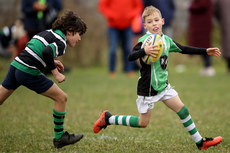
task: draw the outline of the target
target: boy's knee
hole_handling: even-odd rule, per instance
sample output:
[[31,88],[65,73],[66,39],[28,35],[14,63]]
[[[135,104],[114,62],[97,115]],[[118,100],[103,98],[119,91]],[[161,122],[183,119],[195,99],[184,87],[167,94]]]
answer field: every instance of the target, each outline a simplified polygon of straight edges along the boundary
[[66,93],[64,93],[63,96],[63,101],[66,102],[67,102],[68,97]]
[[65,92],[64,95],[65,102],[67,102],[68,96]]
[[60,94],[56,101],[60,103],[66,103],[67,102],[67,98],[68,98],[67,94],[63,92],[61,95]]

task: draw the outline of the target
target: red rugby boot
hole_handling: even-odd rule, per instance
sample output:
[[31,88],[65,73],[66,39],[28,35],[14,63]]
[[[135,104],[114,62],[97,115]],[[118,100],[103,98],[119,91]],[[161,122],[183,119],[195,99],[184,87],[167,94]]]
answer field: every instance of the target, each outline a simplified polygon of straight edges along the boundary
[[112,115],[111,114],[109,111],[105,110],[105,112],[104,110],[100,117],[94,124],[93,130],[95,134],[96,133],[100,132],[100,131],[103,127],[104,129],[108,126],[106,125],[109,125],[108,120]]
[[212,146],[216,146],[220,143],[222,142],[222,137],[220,136],[213,138],[205,138],[207,137],[203,138],[203,139],[201,143],[200,144],[196,144],[198,148],[198,149],[203,150],[205,150]]

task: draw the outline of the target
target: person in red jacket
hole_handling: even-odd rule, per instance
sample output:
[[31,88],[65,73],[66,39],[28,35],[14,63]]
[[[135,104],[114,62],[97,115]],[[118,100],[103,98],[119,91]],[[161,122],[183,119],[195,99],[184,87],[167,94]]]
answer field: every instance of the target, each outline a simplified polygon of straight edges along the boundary
[[116,50],[119,42],[120,43],[121,43],[123,54],[124,72],[129,76],[133,76],[133,65],[134,63],[128,61],[128,56],[131,50],[132,40],[132,32],[131,25],[133,21],[133,20],[137,15],[142,13],[143,7],[143,2],[140,0],[121,0],[123,1],[117,0],[99,0],[98,8],[107,21],[108,30],[109,52],[109,70],[111,79],[116,77],[116,67]]

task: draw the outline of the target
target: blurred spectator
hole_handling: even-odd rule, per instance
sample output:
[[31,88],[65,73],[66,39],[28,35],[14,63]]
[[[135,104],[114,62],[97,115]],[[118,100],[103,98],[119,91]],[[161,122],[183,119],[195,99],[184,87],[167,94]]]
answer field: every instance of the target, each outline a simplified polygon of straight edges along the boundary
[[[191,46],[202,48],[210,48],[211,46],[211,35],[212,29],[213,9],[213,5],[212,0],[192,0],[190,5],[189,8],[189,18],[188,37],[188,45]],[[214,76],[216,71],[212,68],[211,57],[207,55],[203,55],[204,68],[200,71],[200,74],[206,76]]]
[[59,13],[62,9],[63,8],[62,4],[62,0],[47,0],[47,4],[46,2],[47,7],[44,13],[43,22],[45,30],[46,29],[50,29],[52,28],[52,24],[57,18]]
[[14,40],[13,42],[12,40],[12,36],[11,32],[13,31],[13,26],[4,26],[1,31],[0,36],[0,55],[3,57],[10,57],[11,47],[9,46],[14,46],[15,44]]
[[123,53],[123,57],[124,71],[128,76],[132,76],[133,74],[133,62],[129,62],[128,60],[128,56],[131,50],[132,40],[133,35],[131,27],[134,18],[141,13],[143,9],[143,5],[141,0],[99,0],[99,5],[98,7],[100,12],[103,14],[107,21],[108,29],[109,52],[109,70],[111,79],[116,77],[116,52],[118,44],[119,43],[121,42],[121,45]]
[[222,48],[223,56],[225,59],[227,63],[227,70],[230,75],[230,16],[229,18],[230,10],[230,0],[215,0],[215,13],[220,24],[221,34],[221,38]]
[[160,7],[160,0],[143,0],[144,6],[144,8],[151,5],[159,9]]
[[22,10],[23,14],[25,30],[26,30],[30,39],[37,33],[46,29],[47,29],[51,28],[52,24],[52,23],[57,17],[58,13],[62,8],[62,4],[61,0],[22,0],[21,3]]
[[26,45],[26,44],[28,41],[29,40],[27,34],[24,29],[23,22],[21,19],[17,19],[14,24],[10,26],[6,26],[2,28],[0,36],[0,55],[7,57],[5,56],[10,56],[12,60],[23,50]]
[[173,30],[172,25],[174,17],[175,11],[175,7],[174,0],[159,0],[159,8],[162,14],[162,17],[166,20],[164,20],[165,22],[163,26],[163,33],[171,37],[173,37]]

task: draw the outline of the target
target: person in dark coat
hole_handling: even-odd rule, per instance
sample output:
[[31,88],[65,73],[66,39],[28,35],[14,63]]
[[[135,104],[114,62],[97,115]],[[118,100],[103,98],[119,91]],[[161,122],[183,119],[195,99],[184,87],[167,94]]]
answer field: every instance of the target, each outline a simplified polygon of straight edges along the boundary
[[[43,31],[43,30],[51,28],[51,24],[47,23],[50,19],[51,14],[55,16],[52,21],[49,22],[52,23],[56,18],[58,13],[62,8],[62,1],[60,0],[48,0],[44,3],[42,3],[38,0],[22,0],[21,3],[21,7],[23,15],[24,23],[24,27],[27,32],[30,39],[36,34],[39,32]],[[38,12],[42,12],[42,16],[40,13],[38,16]]]
[[216,0],[215,7],[215,12],[217,16],[218,21],[219,21],[221,32],[221,39],[223,54],[224,59],[227,61],[227,70],[230,75],[230,72],[230,38],[230,28],[229,30],[230,24],[230,20],[229,16],[230,12],[230,1],[228,0]]
[[[189,7],[189,18],[188,37],[188,45],[191,46],[202,48],[207,48],[211,47],[211,39],[212,25],[213,9],[213,5],[212,0],[192,0],[191,3]],[[211,76],[215,75],[215,71],[212,67],[211,58],[207,55],[203,55],[204,67],[200,72],[201,75],[210,76]]]

